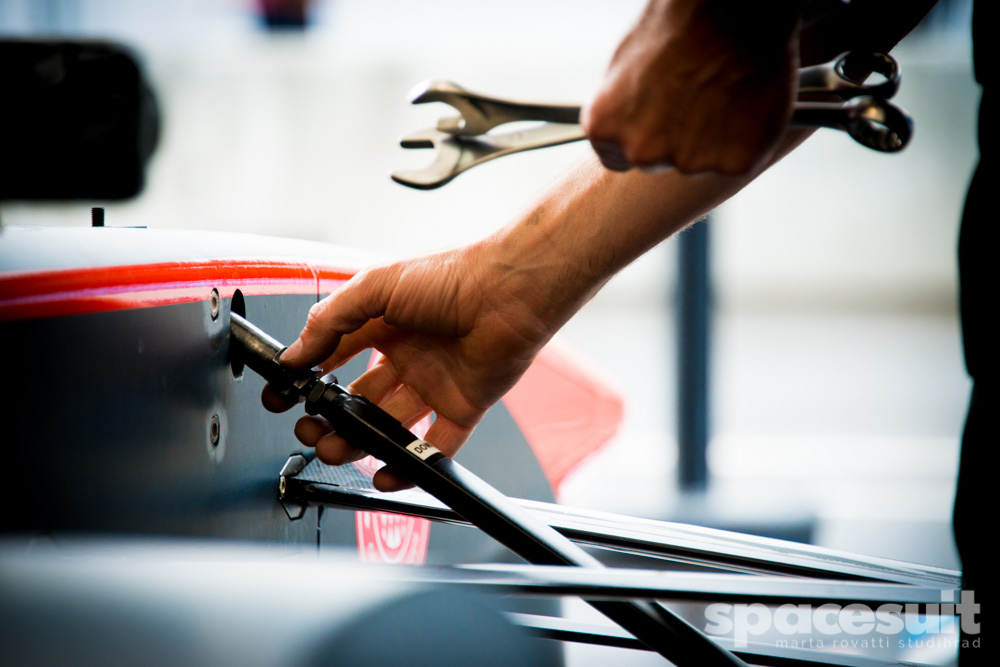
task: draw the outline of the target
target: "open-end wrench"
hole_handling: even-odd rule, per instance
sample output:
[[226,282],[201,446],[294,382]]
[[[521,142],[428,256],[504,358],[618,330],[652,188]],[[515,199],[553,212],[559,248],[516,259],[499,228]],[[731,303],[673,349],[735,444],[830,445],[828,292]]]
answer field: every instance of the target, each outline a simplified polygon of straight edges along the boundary
[[[460,115],[441,118],[436,127],[419,131],[402,138],[403,148],[434,148],[436,155],[434,161],[423,169],[395,171],[391,177],[398,183],[420,189],[432,189],[442,186],[461,173],[484,162],[509,154],[582,140],[587,137],[578,123],[580,106],[552,105],[507,100],[473,93],[451,82],[436,80],[419,85],[411,94],[411,104],[442,102],[454,107]],[[890,56],[878,53],[848,52],[832,63],[803,69],[799,77],[799,98],[836,97],[848,103],[797,102],[789,125],[825,127],[844,131],[865,147],[884,152],[896,152],[906,146],[912,134],[912,121],[906,112],[886,101],[898,90],[900,72],[897,62]],[[502,124],[520,121],[539,121],[539,126],[506,133],[489,133]],[[877,83],[867,83],[861,78],[872,71],[881,78]]]

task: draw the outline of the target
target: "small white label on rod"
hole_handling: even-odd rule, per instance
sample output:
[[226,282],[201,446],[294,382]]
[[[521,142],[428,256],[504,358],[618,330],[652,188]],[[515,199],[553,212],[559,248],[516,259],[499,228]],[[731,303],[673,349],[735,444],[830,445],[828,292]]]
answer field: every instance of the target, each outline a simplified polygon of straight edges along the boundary
[[440,453],[438,449],[429,443],[421,439],[417,439],[405,447],[420,459],[425,460],[437,453]]

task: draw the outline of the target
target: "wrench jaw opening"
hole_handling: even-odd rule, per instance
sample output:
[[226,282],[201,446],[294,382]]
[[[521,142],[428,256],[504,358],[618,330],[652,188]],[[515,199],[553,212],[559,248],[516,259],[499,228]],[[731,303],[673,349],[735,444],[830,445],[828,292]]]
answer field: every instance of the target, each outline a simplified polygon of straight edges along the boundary
[[413,87],[408,95],[410,104],[421,104],[433,102],[442,102],[454,106],[453,101],[457,98],[469,94],[464,88],[447,80],[439,79],[425,80]]
[[422,81],[412,88],[409,95],[410,104],[427,104],[431,102],[443,102],[461,113],[469,106],[466,102],[467,97],[475,94],[468,91],[456,83],[442,79],[433,79],[426,81]]
[[883,103],[873,97],[861,97],[848,103],[845,107],[850,119],[846,125],[846,130],[850,136],[862,145],[877,151],[891,153],[900,151],[907,146],[912,136],[914,125],[911,117],[899,107]]
[[428,176],[424,171],[418,170],[411,170],[409,171],[399,171],[391,174],[391,179],[397,183],[414,189],[427,191],[437,189],[450,182],[455,176],[443,179],[434,179]]
[[401,146],[405,148],[434,148],[436,152],[435,161],[421,170],[402,170],[392,174],[393,180],[400,184],[419,189],[428,190],[438,188],[449,182],[461,173],[487,161],[518,152],[579,141],[586,138],[580,125],[549,122],[530,129],[471,137],[457,136],[431,128],[411,134],[401,140]]
[[416,189],[429,190],[439,188],[452,180],[461,171],[459,167],[462,156],[462,149],[453,136],[432,128],[427,128],[404,137],[400,142],[401,147],[409,149],[418,149],[429,148],[435,150],[435,160],[429,165],[421,169],[401,170],[391,173],[391,179],[398,183]]
[[469,91],[450,81],[437,79],[420,83],[412,89],[409,96],[411,104],[421,104],[440,102],[448,105],[458,111],[459,115],[442,118],[438,121],[437,130],[454,136],[477,136],[485,133],[497,125],[504,122],[503,118],[490,119],[488,110],[489,100]]
[[[870,96],[885,99],[891,99],[898,90],[901,78],[901,72],[897,61],[887,54],[878,52],[852,51],[844,54],[837,59],[831,71],[845,90],[861,91]],[[881,83],[867,83],[868,78],[873,74],[881,79]]]

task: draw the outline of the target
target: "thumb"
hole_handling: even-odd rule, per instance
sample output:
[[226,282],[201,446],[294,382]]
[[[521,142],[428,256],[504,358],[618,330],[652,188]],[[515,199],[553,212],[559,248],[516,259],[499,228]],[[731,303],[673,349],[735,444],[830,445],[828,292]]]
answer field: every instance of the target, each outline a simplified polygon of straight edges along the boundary
[[291,368],[309,368],[328,358],[336,349],[342,337],[357,330],[370,320],[382,316],[397,281],[398,272],[392,265],[363,271],[357,274],[336,292],[311,307],[304,327],[299,336],[281,355],[280,363]]

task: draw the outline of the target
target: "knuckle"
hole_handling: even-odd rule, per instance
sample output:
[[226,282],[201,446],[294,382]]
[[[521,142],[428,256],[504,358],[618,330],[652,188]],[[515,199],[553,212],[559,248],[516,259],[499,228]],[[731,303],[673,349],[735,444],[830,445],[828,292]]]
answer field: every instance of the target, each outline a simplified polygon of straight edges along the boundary
[[673,164],[674,158],[673,154],[665,140],[659,140],[642,135],[630,137],[630,141],[625,150],[625,154],[630,162],[639,167],[648,167]]
[[591,106],[584,109],[581,115],[580,124],[589,140],[593,142],[608,142],[614,144],[620,143],[625,129],[630,125],[630,121],[618,106],[607,102],[606,98],[598,97]]
[[646,142],[641,142],[630,145],[627,149],[626,153],[628,160],[633,164],[640,167],[644,167],[649,166],[658,162],[664,157],[662,153],[655,150],[655,148]]
[[319,329],[323,324],[327,307],[330,297],[327,298],[311,306],[307,314],[306,321],[302,335],[304,337]]
[[710,171],[716,170],[716,165],[712,160],[700,155],[696,153],[684,152],[677,155],[673,163],[676,170],[681,173],[687,175],[692,175]]
[[602,163],[607,168],[614,171],[626,171],[631,168],[632,164],[617,145],[601,142],[593,144],[595,152]]
[[756,162],[755,155],[749,152],[743,151],[726,152],[721,158],[718,165],[719,171],[725,174],[733,176],[740,176],[746,174],[752,169]]

